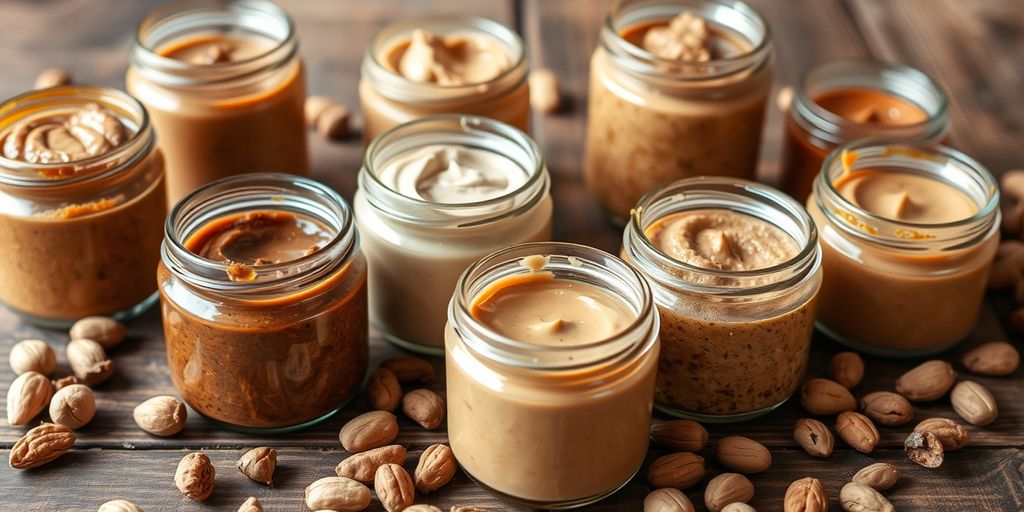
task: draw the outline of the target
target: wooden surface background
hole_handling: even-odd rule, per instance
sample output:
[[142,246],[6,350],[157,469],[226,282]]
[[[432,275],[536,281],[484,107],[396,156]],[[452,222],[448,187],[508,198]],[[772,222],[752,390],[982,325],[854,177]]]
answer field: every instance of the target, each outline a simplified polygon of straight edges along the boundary
[[[133,425],[131,408],[150,396],[175,393],[168,377],[157,310],[130,325],[130,339],[111,352],[117,368],[114,378],[97,388],[98,412],[94,421],[80,432],[73,452],[38,470],[18,471],[0,466],[0,511],[92,510],[114,497],[131,499],[147,510],[235,510],[248,495],[259,496],[268,511],[302,510],[303,487],[317,478],[334,475],[333,466],[346,456],[336,437],[341,424],[367,405],[362,398],[337,417],[307,431],[267,439],[220,429],[193,413],[183,433],[168,439],[149,436]],[[767,17],[774,34],[777,85],[791,84],[807,66],[838,58],[873,58],[906,63],[924,69],[946,87],[952,98],[953,143],[998,173],[1024,164],[1024,2],[1016,0],[757,0],[752,3]],[[526,40],[532,66],[553,68],[560,77],[568,105],[560,114],[537,118],[532,132],[544,150],[554,181],[556,239],[585,243],[615,252],[621,235],[601,220],[580,181],[589,59],[608,0],[375,0],[371,1],[291,0],[281,2],[297,22],[303,55],[309,65],[311,94],[326,94],[356,109],[359,63],[371,34],[390,21],[433,12],[470,13],[491,17],[516,28]],[[770,446],[774,460],[771,470],[751,478],[758,491],[752,504],[760,511],[781,510],[785,488],[795,479],[812,475],[822,480],[836,511],[838,490],[858,468],[876,461],[892,462],[902,470],[904,480],[887,494],[899,511],[1024,511],[1024,379],[1020,371],[1010,378],[976,378],[993,391],[1002,409],[999,420],[986,428],[970,428],[973,438],[968,448],[950,455],[942,468],[928,471],[906,460],[901,443],[911,428],[882,428],[881,448],[869,455],[858,454],[838,441],[836,453],[826,461],[809,457],[791,439],[792,424],[803,414],[793,401],[767,417],[744,424],[709,428],[712,441],[726,435],[745,434]],[[0,7],[0,96],[7,97],[29,89],[37,72],[52,65],[70,69],[78,80],[121,87],[135,22],[160,1],[74,0],[5,0]],[[352,198],[361,150],[358,136],[337,144],[313,139],[314,176]],[[193,503],[181,497],[171,481],[177,461],[189,450],[203,450],[214,460],[218,475],[216,490],[206,503]],[[15,341],[27,338],[46,338],[58,349],[59,373],[68,374],[63,348],[67,334],[30,327],[0,306],[0,403],[14,377],[4,358]],[[967,343],[942,356],[953,360],[974,343],[1000,339],[1022,340],[1008,328],[1009,298],[995,295],[987,302],[978,327]],[[417,500],[447,509],[453,504],[476,505],[495,510],[522,510],[491,498],[460,473],[450,486]],[[273,488],[247,481],[233,466],[247,446],[278,446],[279,466]],[[892,388],[893,380],[915,362],[867,358],[868,372],[855,394]],[[763,144],[761,175],[768,183],[776,180],[781,133],[780,113],[771,107]],[[613,497],[585,510],[639,510],[648,488],[639,476]],[[443,433],[429,433],[403,418],[398,442],[410,448],[410,470],[425,446],[446,440]],[[840,347],[819,335],[812,357],[810,376],[823,374],[825,360]],[[918,407],[915,422],[930,416],[956,417],[946,400]],[[1,425],[0,455],[4,458],[25,429]],[[371,350],[374,362],[398,351],[376,336]],[[687,492],[701,510],[703,483]],[[723,469],[708,462],[709,478]],[[375,500],[370,510],[382,510]]]

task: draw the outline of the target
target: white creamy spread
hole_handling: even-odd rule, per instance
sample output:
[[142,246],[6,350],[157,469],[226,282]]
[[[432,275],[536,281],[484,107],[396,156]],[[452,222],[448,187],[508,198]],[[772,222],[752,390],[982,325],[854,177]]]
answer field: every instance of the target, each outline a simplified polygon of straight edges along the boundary
[[485,150],[453,145],[431,145],[416,150],[390,161],[378,174],[379,179],[388,187],[407,197],[442,204],[461,204],[478,202],[502,196],[519,188],[526,181],[526,175],[519,167],[505,157]]

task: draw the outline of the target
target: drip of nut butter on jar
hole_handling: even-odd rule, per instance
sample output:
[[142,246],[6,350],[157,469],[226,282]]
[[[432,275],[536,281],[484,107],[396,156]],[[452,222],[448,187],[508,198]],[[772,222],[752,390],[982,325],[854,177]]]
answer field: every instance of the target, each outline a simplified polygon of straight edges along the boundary
[[405,45],[401,45],[391,52],[388,62],[393,71],[414,82],[433,83],[444,86],[453,86],[479,84],[492,80],[511,67],[512,63],[508,54],[497,40],[491,37],[463,35],[458,34],[442,37],[418,28],[412,32],[410,40]]

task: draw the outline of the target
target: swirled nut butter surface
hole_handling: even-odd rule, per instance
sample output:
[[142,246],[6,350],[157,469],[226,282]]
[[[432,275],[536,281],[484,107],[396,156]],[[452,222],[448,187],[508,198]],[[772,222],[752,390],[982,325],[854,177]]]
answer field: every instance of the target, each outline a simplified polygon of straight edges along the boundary
[[866,88],[851,88],[830,91],[815,97],[813,101],[827,110],[850,121],[863,124],[884,125],[905,125],[919,123],[928,119],[927,113],[920,107],[891,93],[876,89]]
[[704,18],[689,12],[683,12],[666,23],[658,23],[639,26],[623,34],[624,38],[659,58],[684,62],[705,62],[715,59],[729,58],[749,50],[749,45],[744,41],[725,32],[711,28]]
[[391,70],[415,82],[435,83],[444,86],[453,86],[483,83],[493,79],[512,67],[511,59],[501,43],[491,37],[472,35],[459,35],[439,36],[418,28],[413,31],[409,40],[401,42],[390,50],[385,63]]
[[459,204],[483,201],[504,195],[519,188],[526,181],[526,175],[504,157],[489,151],[453,145],[433,145],[418,149],[393,160],[379,173],[379,179],[392,189],[407,197],[441,204]]
[[[736,316],[728,306],[711,302],[699,305],[693,297],[681,296],[677,302],[660,304],[662,349],[655,398],[657,403],[685,412],[715,416],[751,413],[775,406],[785,400],[795,389],[804,373],[813,325],[816,302],[814,298],[789,308],[778,308],[776,303],[759,305],[766,311],[786,311],[782,313],[759,314],[755,311],[744,312],[749,321],[726,321],[720,317]],[[687,264],[724,273],[765,269],[787,262],[797,255],[800,249],[795,240],[780,228],[760,218],[726,209],[699,209],[674,213],[655,221],[644,232],[652,244],[669,257]]]
[[834,185],[841,195],[853,204],[871,213],[887,219],[916,224],[939,224],[953,222],[969,218],[980,210],[975,202],[963,192],[948,184],[935,179],[908,173],[888,172],[881,170],[864,169],[848,173],[839,178]]
[[13,126],[10,131],[2,136],[3,155],[8,159],[41,164],[66,163],[83,160],[105,154],[124,143],[130,135],[129,131],[115,115],[96,104],[89,104],[64,115],[50,115],[22,120]]
[[162,49],[161,54],[166,57],[198,65],[208,65],[248,60],[266,53],[274,47],[274,42],[268,39],[256,37],[243,37],[223,34],[214,36],[203,36],[184,40]]

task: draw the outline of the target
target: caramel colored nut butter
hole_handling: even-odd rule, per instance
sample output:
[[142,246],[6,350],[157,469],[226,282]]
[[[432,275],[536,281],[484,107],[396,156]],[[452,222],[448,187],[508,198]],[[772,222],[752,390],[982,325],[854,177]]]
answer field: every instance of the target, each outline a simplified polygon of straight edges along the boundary
[[[757,411],[777,405],[786,399],[797,387],[805,369],[813,323],[816,300],[812,298],[782,315],[743,322],[722,322],[681,313],[670,307],[660,306],[662,348],[655,399],[659,404],[690,412],[714,415],[727,415]],[[746,271],[767,268],[787,261],[800,252],[796,242],[781,229],[759,218],[724,209],[681,211],[656,220],[644,232],[654,246],[669,257],[691,266],[726,271]]]
[[[357,390],[366,369],[368,353],[365,262],[360,256],[308,288],[268,299],[225,300],[210,317],[202,317],[164,296],[164,328],[172,379],[185,401],[202,414],[225,423],[252,428],[275,428],[295,425],[320,418],[348,400]],[[229,264],[226,271],[231,281],[252,281],[262,266],[295,261],[317,252],[332,239],[327,227],[311,217],[284,211],[257,210],[216,218],[200,228],[184,242],[186,250],[209,260]],[[167,268],[160,265],[160,282],[168,283]]]

